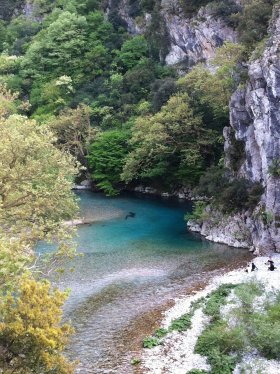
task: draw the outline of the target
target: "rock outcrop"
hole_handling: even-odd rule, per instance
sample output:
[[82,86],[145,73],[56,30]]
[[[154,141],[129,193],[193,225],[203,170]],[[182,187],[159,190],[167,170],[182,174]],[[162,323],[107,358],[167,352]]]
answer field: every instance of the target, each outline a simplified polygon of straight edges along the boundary
[[[250,63],[248,71],[249,78],[245,88],[239,89],[233,94],[230,105],[230,117],[231,127],[225,129],[225,165],[232,171],[232,175],[236,178],[245,178],[253,182],[261,182],[264,188],[264,193],[258,206],[253,212],[247,212],[230,217],[213,218],[218,213],[212,212],[213,217],[197,227],[193,227],[193,230],[199,231],[209,239],[241,247],[253,247],[257,253],[263,253],[269,250],[280,252],[280,6],[275,7],[270,29],[270,37],[263,52],[261,57]],[[236,140],[244,143],[244,155],[240,154],[240,163],[237,169],[233,170],[230,156]]]
[[191,17],[186,16],[176,1],[169,2],[161,1],[161,6],[157,13],[153,12],[149,13],[145,12],[140,15],[131,9],[138,1],[134,1],[132,5],[128,0],[121,0],[117,1],[110,0],[108,3],[107,14],[114,12],[118,14],[126,25],[128,31],[132,34],[143,34],[148,31],[154,19],[160,18],[165,27],[166,35],[162,36],[168,44],[167,49],[160,57],[169,65],[176,65],[181,69],[186,70],[200,62],[208,62],[215,54],[216,49],[222,45],[226,41],[235,42],[237,37],[235,31],[223,20],[215,16],[209,6],[203,7],[199,10],[197,14]]
[[169,65],[180,65],[182,64],[187,67],[190,67],[200,62],[208,62],[215,54],[216,48],[221,47],[224,41],[236,42],[236,34],[233,29],[228,26],[223,20],[213,16],[207,7],[205,8],[201,8],[197,15],[193,18],[187,20],[181,13],[178,15],[170,14],[167,12],[163,12],[163,15],[169,35],[170,45],[170,50],[165,58],[165,62]]

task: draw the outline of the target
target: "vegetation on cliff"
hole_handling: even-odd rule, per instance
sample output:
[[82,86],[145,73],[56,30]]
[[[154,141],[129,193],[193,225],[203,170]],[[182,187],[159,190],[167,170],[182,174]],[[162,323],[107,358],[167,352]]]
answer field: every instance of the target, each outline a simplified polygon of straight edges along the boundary
[[[102,1],[41,1],[33,0],[26,4],[22,1],[7,4],[3,6],[1,13],[3,19],[0,23],[0,80],[13,92],[19,92],[19,97],[29,100],[28,116],[43,124],[51,123],[51,127],[59,139],[59,144],[76,156],[89,168],[95,183],[109,195],[115,194],[128,183],[142,182],[153,185],[165,184],[167,189],[177,188],[183,185],[196,185],[200,177],[210,166],[219,162],[223,152],[222,130],[228,123],[228,102],[231,94],[243,77],[245,72],[241,64],[256,43],[265,37],[273,3],[269,0],[247,1],[238,6],[227,0],[220,3],[213,1],[180,2],[174,10],[169,3],[135,1],[128,4],[128,15],[135,19],[141,17],[148,11],[151,15],[151,21],[142,35],[132,36],[128,34],[126,21],[120,16],[118,0],[111,3],[107,19],[104,13],[108,4]],[[193,17],[201,6],[207,6],[212,17],[220,17],[237,30],[241,45],[226,44],[212,63],[217,66],[216,74],[212,74],[202,66],[198,66],[179,81],[176,70],[164,65],[164,55],[168,49],[168,39],[160,22],[161,10],[178,13],[181,8]],[[106,144],[111,138],[115,145],[113,155],[107,155]],[[116,160],[120,157],[118,167],[110,167],[117,162],[110,160],[111,156]],[[76,130],[69,130],[69,123],[75,124]],[[188,107],[186,117],[183,107]],[[99,167],[105,162],[104,171]],[[25,5],[25,14],[21,11]],[[167,44],[163,46],[163,39]]]

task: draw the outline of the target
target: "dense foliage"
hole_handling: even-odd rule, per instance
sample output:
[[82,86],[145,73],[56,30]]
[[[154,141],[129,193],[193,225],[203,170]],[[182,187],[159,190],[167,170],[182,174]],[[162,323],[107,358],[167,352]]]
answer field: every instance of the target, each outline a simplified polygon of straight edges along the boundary
[[219,17],[236,29],[242,44],[225,43],[213,61],[216,69],[214,74],[202,66],[197,66],[188,74],[178,80],[177,72],[163,63],[169,47],[169,40],[161,10],[174,14],[178,13],[180,8],[174,2],[135,0],[128,3],[128,15],[141,24],[146,11],[151,14],[150,21],[143,34],[134,36],[128,34],[126,21],[121,17],[119,11],[121,4],[119,0],[112,1],[107,19],[104,15],[108,5],[106,1],[92,0],[77,1],[55,0],[31,0],[24,16],[20,11],[14,12],[15,6],[19,11],[24,2],[10,2],[4,5],[0,25],[0,81],[13,92],[19,92],[19,98],[25,98],[25,109],[27,114],[43,124],[49,123],[51,129],[57,137],[59,147],[70,152],[88,168],[96,185],[110,195],[114,194],[128,183],[142,182],[168,189],[177,188],[183,185],[196,185],[201,175],[212,165],[218,163],[223,151],[222,129],[229,123],[228,101],[233,91],[244,77],[244,69],[241,63],[256,44],[265,37],[274,0],[259,0],[241,1],[240,6],[231,0],[215,1],[180,1],[180,5],[188,16],[195,16],[202,6],[206,6],[213,17]]
[[[76,162],[72,156],[59,150],[55,145],[55,138],[49,130],[17,112],[27,110],[29,105],[20,101],[17,94],[13,94],[4,86],[0,86],[0,131],[2,140],[0,146],[1,161],[0,184],[0,301],[0,366],[4,373],[73,373],[74,367],[62,354],[72,329],[69,325],[61,323],[62,307],[67,295],[63,292],[56,290],[42,279],[52,272],[58,271],[65,260],[74,254],[70,242],[71,230],[64,225],[64,220],[73,216],[77,211],[77,204],[71,191],[73,180],[78,171]],[[59,248],[41,263],[34,252],[34,244],[41,239],[56,243]]]
[[61,308],[66,298],[66,294],[56,290],[51,290],[50,283],[39,282],[26,278],[22,278],[20,282],[16,293],[1,294],[0,342],[0,346],[3,353],[0,354],[0,367],[7,373],[52,373],[69,374],[73,372],[73,367],[64,357],[61,353],[69,336],[72,332],[72,328],[68,324],[61,325],[62,312]]
[[[257,45],[260,50],[264,42],[273,5],[277,0],[241,0],[239,4],[231,0],[214,1],[202,0],[158,1],[136,0],[128,2],[128,14],[137,21],[140,28],[148,11],[150,21],[141,35],[132,35],[127,32],[128,24],[119,14],[120,0],[110,1],[110,9],[107,13],[108,1],[96,0],[2,0],[0,6],[0,164],[0,364],[6,373],[73,373],[73,366],[61,355],[72,329],[61,322],[61,308],[66,296],[41,279],[60,268],[62,262],[73,255],[70,230],[63,222],[77,213],[77,205],[70,190],[78,171],[77,160],[84,166],[82,178],[91,176],[97,187],[114,196],[127,185],[141,182],[167,189],[197,185],[200,179],[198,192],[205,195],[225,213],[254,208],[263,192],[261,186],[247,181],[229,179],[228,172],[216,166],[221,160],[223,149],[222,129],[229,124],[228,102],[232,93],[246,77],[245,61]],[[201,64],[185,75],[164,64],[170,44],[162,9],[176,15],[182,8],[188,17],[197,17],[194,21],[204,21],[198,9],[206,5],[212,17],[219,17],[236,30],[240,44],[225,43],[217,52],[211,71]],[[261,332],[279,313],[277,307],[271,307],[265,317],[256,316],[254,341],[259,350],[269,357],[278,357],[279,352],[272,347],[265,351]],[[56,242],[58,249],[43,264],[38,262],[34,252],[34,243],[41,239]],[[244,145],[232,139],[231,167],[235,173],[239,168]],[[176,330],[189,328],[190,316],[186,315],[180,320],[173,321]],[[154,347],[166,332],[158,331],[146,344]],[[269,172],[275,178],[279,176],[279,163],[277,159],[272,165]],[[195,219],[204,215],[204,203],[199,203],[194,212]],[[238,330],[224,337],[223,344],[238,337]],[[221,358],[218,351],[212,351],[212,358],[219,366]],[[223,326],[219,325],[214,333],[222,332]],[[228,357],[227,365],[233,365]]]
[[[259,202],[260,198],[264,191],[262,184],[257,182],[251,182],[243,178],[237,179],[229,179],[228,177],[229,171],[219,167],[210,167],[205,174],[201,176],[199,183],[196,189],[197,193],[212,199],[212,205],[224,213],[235,213],[244,210],[253,210]],[[203,213],[202,209],[201,216]]]

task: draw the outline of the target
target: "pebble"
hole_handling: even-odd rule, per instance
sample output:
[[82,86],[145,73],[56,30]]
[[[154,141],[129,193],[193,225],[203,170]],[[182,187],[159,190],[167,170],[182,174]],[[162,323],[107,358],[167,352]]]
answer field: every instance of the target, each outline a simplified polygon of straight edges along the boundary
[[[163,344],[153,348],[144,350],[142,357],[142,366],[144,373],[155,374],[185,374],[192,369],[197,369],[211,371],[206,359],[207,358],[194,353],[194,349],[198,337],[209,322],[208,317],[203,314],[202,309],[196,310],[192,319],[192,328],[182,333],[173,332],[168,334]],[[208,295],[222,284],[229,283],[238,284],[246,282],[255,281],[263,283],[265,287],[266,292],[280,290],[280,254],[274,254],[272,257],[277,269],[272,272],[267,270],[268,266],[265,263],[268,257],[258,257],[253,260],[259,270],[250,273],[246,273],[244,268],[232,271],[216,277],[212,279],[211,283],[202,290],[194,294],[179,299],[175,299],[175,304],[172,308],[165,312],[161,327],[166,328],[170,325],[171,321],[190,311],[191,303],[199,299]],[[280,373],[280,361],[270,360],[269,361],[255,355],[247,355],[235,369],[233,374],[249,373],[256,374],[260,372],[264,374],[273,374]],[[254,369],[259,367],[261,371]],[[224,313],[229,309],[225,308]],[[248,372],[245,366],[248,365]]]

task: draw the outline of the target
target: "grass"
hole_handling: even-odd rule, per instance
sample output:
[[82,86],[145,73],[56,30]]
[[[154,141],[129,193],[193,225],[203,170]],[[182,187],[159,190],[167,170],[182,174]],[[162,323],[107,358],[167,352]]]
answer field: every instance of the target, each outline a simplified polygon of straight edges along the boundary
[[[195,347],[195,353],[206,356],[207,360],[211,367],[211,374],[232,374],[236,365],[241,361],[242,353],[256,350],[265,358],[280,360],[280,292],[264,295],[265,290],[263,285],[254,282],[236,285],[230,284],[222,285],[205,298],[200,299],[191,304],[190,311],[177,319],[173,320],[168,330],[164,329],[157,329],[153,336],[145,339],[144,346],[151,348],[158,344],[162,344],[162,339],[168,332],[175,331],[185,331],[191,327],[191,320],[196,309],[202,307],[205,314],[210,317],[210,322],[199,337]],[[225,305],[231,292],[234,292],[236,303],[232,308],[227,317],[231,317],[230,322],[221,316],[221,307]],[[262,310],[255,310],[255,300],[261,296]],[[205,374],[204,370],[193,369],[186,374]]]
[[185,331],[191,328],[191,320],[196,310],[203,305],[204,301],[204,298],[201,298],[191,303],[190,312],[183,315],[178,318],[173,320],[170,325],[168,329],[160,328],[157,329],[152,336],[146,337],[143,342],[144,349],[145,348],[146,348],[150,349],[154,347],[163,343],[163,339],[169,332],[176,331],[180,332]]
[[[239,361],[243,352],[257,349],[262,356],[268,359],[280,359],[280,301],[279,292],[273,299],[274,301],[269,303],[266,299],[262,300],[263,310],[259,311],[254,311],[254,302],[256,298],[264,294],[264,289],[263,285],[253,282],[239,285],[223,285],[210,294],[204,308],[204,312],[211,317],[211,322],[199,337],[195,348],[195,352],[207,357],[208,362],[211,366],[211,374],[231,374]],[[226,300],[233,289],[238,302],[237,306],[231,310],[231,314],[234,318],[236,322],[235,324],[228,322],[221,317],[220,308],[226,304]]]
[[168,334],[168,330],[163,328],[159,328],[155,331],[154,336],[159,339],[162,338]]
[[146,348],[150,349],[156,346],[161,344],[161,340],[158,338],[154,336],[148,336],[150,337],[146,337],[143,342],[143,347]]
[[227,298],[231,292],[236,286],[237,285],[229,284],[222,284],[218,289],[214,291],[207,297],[207,301],[203,311],[206,315],[210,316],[215,320],[220,318],[220,310],[221,306],[226,304],[226,300]]
[[172,321],[170,326],[169,329],[171,331],[178,331],[180,332],[185,331],[191,328],[191,320],[193,316],[193,313],[186,313],[179,318]]
[[[211,322],[199,337],[195,348],[195,352],[207,357],[208,361],[211,366],[211,374],[228,374],[232,373],[239,359],[237,352],[243,349],[243,334],[242,329],[238,328],[230,329],[226,321],[223,321],[220,314],[220,308],[227,303],[226,301],[232,290],[236,288],[236,285],[228,284],[224,284],[214,291],[207,297],[207,301],[204,308],[204,313],[211,317]],[[230,354],[234,351],[234,355]]]

